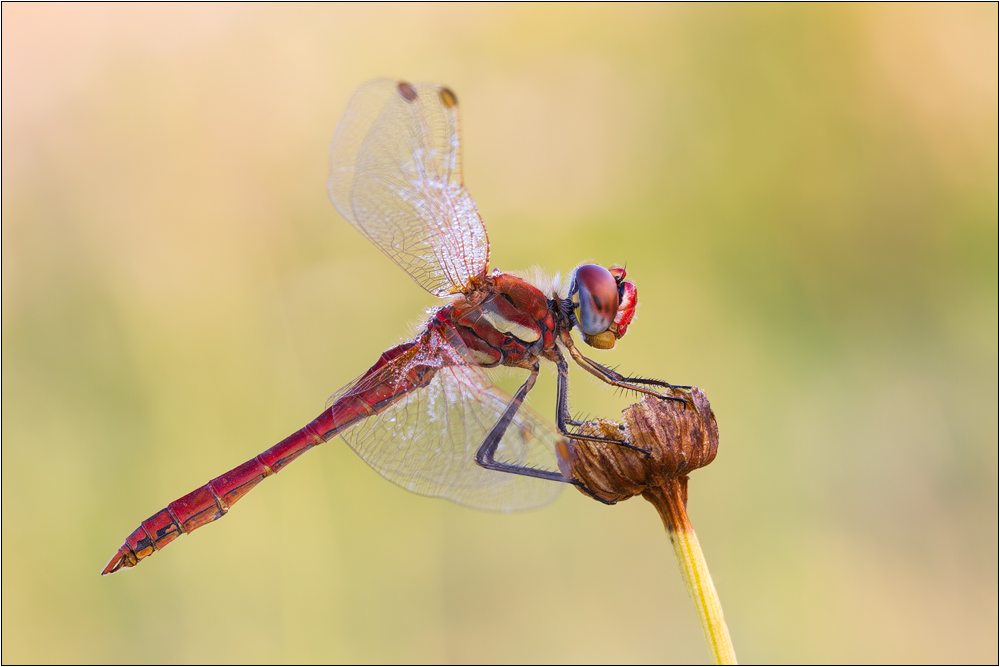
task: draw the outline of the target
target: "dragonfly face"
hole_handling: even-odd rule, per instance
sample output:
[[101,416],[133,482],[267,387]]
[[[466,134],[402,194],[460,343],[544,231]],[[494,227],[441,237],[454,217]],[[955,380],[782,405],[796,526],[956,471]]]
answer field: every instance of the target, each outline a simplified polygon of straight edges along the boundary
[[[610,349],[626,332],[635,312],[637,292],[623,269],[586,264],[574,270],[567,291],[538,285],[495,269],[489,273],[489,239],[479,212],[463,183],[459,106],[455,93],[439,85],[376,80],[356,91],[337,129],[330,150],[329,196],[341,215],[426,291],[451,301],[435,310],[416,338],[387,350],[370,369],[331,397],[326,411],[283,441],[174,502],[145,521],[129,537],[102,573],[108,574],[136,564],[181,535],[222,517],[242,495],[309,449],[338,435],[378,473],[408,490],[481,509],[508,512],[536,507],[552,501],[566,483],[587,487],[562,472],[557,452],[566,451],[567,439],[629,446],[623,442],[573,433],[568,400],[568,356],[582,368],[610,385],[671,400],[686,401],[653,388],[678,389],[662,381],[627,377],[584,356],[576,347],[570,332],[578,327],[585,342],[598,349]],[[556,426],[550,424],[522,405],[538,374],[541,360],[554,363],[558,372]],[[485,369],[500,365],[522,369],[529,374],[513,397],[496,388]]]
[[584,340],[588,345],[600,349],[612,349],[618,339],[624,336],[633,317],[637,300],[637,292],[634,284],[624,280],[626,273],[624,268],[614,267],[610,270],[597,265],[585,264],[576,269],[571,280],[570,299],[574,316]]

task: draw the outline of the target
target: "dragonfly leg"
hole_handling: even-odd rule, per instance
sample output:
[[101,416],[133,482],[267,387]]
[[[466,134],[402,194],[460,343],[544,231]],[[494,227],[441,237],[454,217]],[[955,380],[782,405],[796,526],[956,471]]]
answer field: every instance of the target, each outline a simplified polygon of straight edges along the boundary
[[614,500],[605,500],[597,495],[584,484],[578,480],[571,480],[572,483],[593,499],[598,501],[606,505],[614,505],[618,502]]
[[613,505],[616,501],[608,501],[599,497],[593,492],[580,480],[565,477],[560,473],[495,461],[494,456],[501,440],[517,411],[523,403],[524,399],[533,386],[539,372],[539,365],[537,360],[531,368],[529,377],[514,396],[501,417],[491,430],[477,452],[476,460],[479,465],[485,468],[502,472],[573,484],[591,497],[606,505]]
[[571,432],[567,429],[567,425],[580,426],[582,422],[570,419],[568,392],[568,364],[558,348],[553,348],[554,354],[554,360],[557,366],[557,409],[556,416],[558,429],[561,434],[572,439],[593,442],[611,444],[647,454],[652,453],[647,450],[621,440],[592,436]]
[[528,393],[534,385],[539,373],[539,364],[536,360],[530,369],[530,375],[514,396],[495,425],[487,435],[476,454],[476,461],[478,465],[491,470],[568,483],[577,483],[573,479],[565,477],[561,473],[500,462],[494,459],[498,447],[505,433]]
[[689,395],[691,390],[690,386],[675,385],[659,380],[624,376],[616,371],[586,357],[576,347],[567,331],[561,339],[566,346],[575,362],[594,376],[611,385],[649,395],[665,400],[671,400],[693,405],[689,398],[679,397],[661,393],[641,385],[652,385],[680,391]]

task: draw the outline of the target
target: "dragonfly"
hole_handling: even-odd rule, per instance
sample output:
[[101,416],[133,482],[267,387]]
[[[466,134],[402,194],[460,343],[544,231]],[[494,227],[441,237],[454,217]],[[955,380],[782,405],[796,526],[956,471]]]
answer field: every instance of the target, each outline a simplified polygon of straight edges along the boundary
[[[567,461],[572,439],[638,449],[623,441],[571,432],[582,423],[571,418],[568,396],[569,359],[610,386],[681,402],[690,388],[648,378],[628,377],[581,354],[571,334],[576,329],[587,346],[609,350],[625,335],[637,307],[637,290],[623,268],[581,264],[562,281],[534,281],[495,269],[489,272],[490,243],[482,218],[463,182],[460,114],[456,94],[445,86],[378,79],[356,90],[337,128],[330,148],[328,194],[339,213],[424,289],[448,302],[432,310],[417,336],[384,352],[372,367],[331,397],[321,415],[276,445],[180,498],[139,524],[103,570],[104,575],[133,567],[180,536],[223,517],[232,505],[264,479],[275,474],[308,450],[339,435],[378,473],[407,490],[478,509],[509,512],[536,508],[552,501],[567,484],[590,493],[585,484],[573,477]],[[537,379],[542,361],[554,363],[557,373],[555,428],[523,404]],[[488,370],[499,366],[526,371],[528,376],[512,396],[493,384]]]

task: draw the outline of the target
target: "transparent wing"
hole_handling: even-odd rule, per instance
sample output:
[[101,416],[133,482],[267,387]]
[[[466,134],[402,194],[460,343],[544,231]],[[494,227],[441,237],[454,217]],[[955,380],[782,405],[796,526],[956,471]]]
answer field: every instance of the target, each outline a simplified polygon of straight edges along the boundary
[[[426,345],[418,344],[331,398],[331,404],[354,404],[361,399],[373,414],[340,432],[351,448],[382,476],[410,491],[426,496],[441,497],[472,508],[506,512],[530,509],[549,503],[562,491],[563,483],[484,469],[475,463],[475,453],[504,411],[512,397],[494,386],[481,367],[466,364],[461,352],[439,338]],[[561,436],[539,416],[523,405],[504,434],[495,456],[496,461],[555,472],[559,471],[555,451]]]
[[340,214],[431,293],[441,297],[466,291],[474,278],[484,276],[490,259],[487,233],[477,209],[462,182],[460,117],[457,99],[449,89],[433,84],[411,84],[382,79],[366,83],[354,94],[338,126],[330,150],[329,195]]

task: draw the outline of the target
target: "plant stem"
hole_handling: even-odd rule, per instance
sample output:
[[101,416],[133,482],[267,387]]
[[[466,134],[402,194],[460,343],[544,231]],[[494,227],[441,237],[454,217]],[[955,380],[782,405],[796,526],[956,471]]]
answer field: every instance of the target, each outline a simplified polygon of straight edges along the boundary
[[660,514],[671,541],[684,582],[695,603],[710,650],[717,665],[737,665],[736,658],[720,602],[695,532],[689,521],[686,510],[687,477],[668,479],[660,486],[649,487],[642,495],[656,507]]

